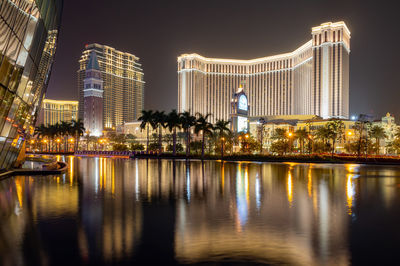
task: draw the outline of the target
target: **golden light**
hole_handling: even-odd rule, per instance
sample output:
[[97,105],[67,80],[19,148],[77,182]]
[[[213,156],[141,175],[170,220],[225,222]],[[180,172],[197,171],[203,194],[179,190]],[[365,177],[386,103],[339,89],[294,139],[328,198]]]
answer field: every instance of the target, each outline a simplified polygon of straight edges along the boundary
[[350,131],[348,131],[347,134],[348,136],[352,136],[354,134]]
[[288,134],[289,137],[292,137],[293,135],[292,131],[291,133],[290,131]]
[[308,138],[311,139],[314,137],[312,135],[308,135]]
[[31,140],[30,143],[33,144],[35,143],[35,140]]
[[61,139],[57,138],[56,141],[58,143],[62,142],[61,141]]
[[246,134],[245,137],[247,140],[249,138],[249,134]]
[[70,138],[69,141],[69,142],[73,143],[71,142],[74,142],[74,138]]
[[41,142],[46,143],[47,143],[47,139],[45,139]]
[[220,140],[225,141],[225,138],[223,137],[220,138],[222,139]]

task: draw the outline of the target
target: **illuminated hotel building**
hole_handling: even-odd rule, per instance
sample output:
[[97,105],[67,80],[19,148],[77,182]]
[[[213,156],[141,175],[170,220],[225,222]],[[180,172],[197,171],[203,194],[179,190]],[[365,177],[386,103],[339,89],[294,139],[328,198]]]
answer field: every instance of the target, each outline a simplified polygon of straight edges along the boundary
[[42,117],[41,120],[45,126],[54,125],[57,123],[66,122],[70,122],[73,120],[77,120],[78,112],[78,101],[70,101],[58,100],[44,99],[41,114]]
[[199,112],[204,114],[209,113],[213,114],[212,121],[219,119],[229,120],[230,104],[233,95],[242,82],[246,84],[244,89],[249,98],[249,116],[256,117],[283,115],[316,115],[326,118],[336,117],[341,118],[348,118],[349,108],[349,70],[350,32],[344,22],[328,22],[312,28],[311,34],[312,39],[301,46],[293,52],[249,60],[222,59],[208,58],[195,54],[184,54],[178,57],[178,111],[189,111],[193,114]]
[[103,124],[104,128],[113,128],[126,122],[130,122],[138,119],[144,106],[144,84],[143,71],[138,57],[132,54],[119,51],[109,46],[96,44],[86,45],[79,61],[78,79],[79,101],[79,118],[84,119],[84,81],[86,73],[86,68],[89,61],[90,54],[93,50],[96,54],[103,82]]
[[9,0],[0,2],[0,169],[11,168],[17,161],[21,162],[23,153],[19,152],[24,150],[24,142],[26,138],[33,130],[47,86],[56,49],[58,32],[61,16],[63,1],[59,0]]

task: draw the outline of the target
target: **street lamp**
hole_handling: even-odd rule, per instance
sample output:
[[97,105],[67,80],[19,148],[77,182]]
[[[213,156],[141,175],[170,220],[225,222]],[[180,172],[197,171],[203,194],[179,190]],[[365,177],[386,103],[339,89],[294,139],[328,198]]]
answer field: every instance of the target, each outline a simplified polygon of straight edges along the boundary
[[58,145],[57,150],[58,148],[58,153],[60,150],[60,145],[61,139],[59,138],[57,138],[56,141]]
[[293,133],[292,132],[288,132],[289,142],[289,151],[292,152],[292,139]]

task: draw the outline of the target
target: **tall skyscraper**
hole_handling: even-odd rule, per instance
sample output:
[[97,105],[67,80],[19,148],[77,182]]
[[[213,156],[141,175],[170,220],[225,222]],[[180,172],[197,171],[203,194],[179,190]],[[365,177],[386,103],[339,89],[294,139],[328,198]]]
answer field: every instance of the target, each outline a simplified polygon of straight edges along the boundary
[[89,63],[87,64],[84,81],[84,126],[89,135],[98,136],[102,136],[103,126],[103,81],[101,76],[101,72],[98,63],[96,53],[92,51],[89,58]]
[[44,0],[40,1],[24,0],[9,0],[0,2],[0,169],[10,168],[14,165],[20,152],[24,145],[25,138],[32,130],[40,108],[44,93],[46,90],[54,57],[63,2],[62,0]]
[[111,47],[94,43],[86,46],[79,61],[78,79],[79,101],[79,118],[84,119],[84,80],[86,73],[86,69],[90,56],[90,52],[95,52],[97,57],[99,67],[103,82],[103,124],[105,129],[110,129],[127,122],[133,121],[138,119],[144,106],[144,84],[143,71],[139,62],[139,58],[132,54],[119,51]]
[[326,118],[334,117],[343,118],[348,118],[349,112],[349,70],[350,32],[344,22],[328,23],[312,28],[311,35],[312,39],[294,51],[288,53],[248,60],[206,58],[197,54],[184,54],[178,57],[178,111],[200,112],[204,114],[211,113],[213,122],[218,119],[229,119],[231,97],[241,83],[245,83],[244,89],[249,99],[249,116],[256,117],[279,115],[317,115]]
[[66,122],[70,122],[77,119],[78,113],[78,101],[53,100],[49,99],[44,99],[42,109],[41,109],[39,122],[44,124],[46,126],[53,125],[57,123]]

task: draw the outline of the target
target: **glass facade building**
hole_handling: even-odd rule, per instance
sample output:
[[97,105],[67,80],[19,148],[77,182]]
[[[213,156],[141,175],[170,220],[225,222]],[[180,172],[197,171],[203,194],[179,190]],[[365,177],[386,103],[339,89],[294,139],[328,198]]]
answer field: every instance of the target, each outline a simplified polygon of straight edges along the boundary
[[6,169],[13,166],[23,146],[26,135],[32,132],[48,82],[54,57],[62,10],[63,0],[0,0],[0,169]]
[[343,118],[348,118],[349,106],[349,70],[350,32],[344,22],[328,22],[312,28],[311,33],[312,39],[293,51],[288,53],[247,60],[208,58],[195,54],[184,54],[178,57],[178,112],[189,111],[193,114],[199,112],[205,114],[210,113],[214,115],[210,118],[213,123],[218,119],[230,120],[230,105],[232,96],[241,84],[245,84],[244,90],[249,99],[249,116],[254,117],[298,115],[316,115],[326,118],[334,117]]

